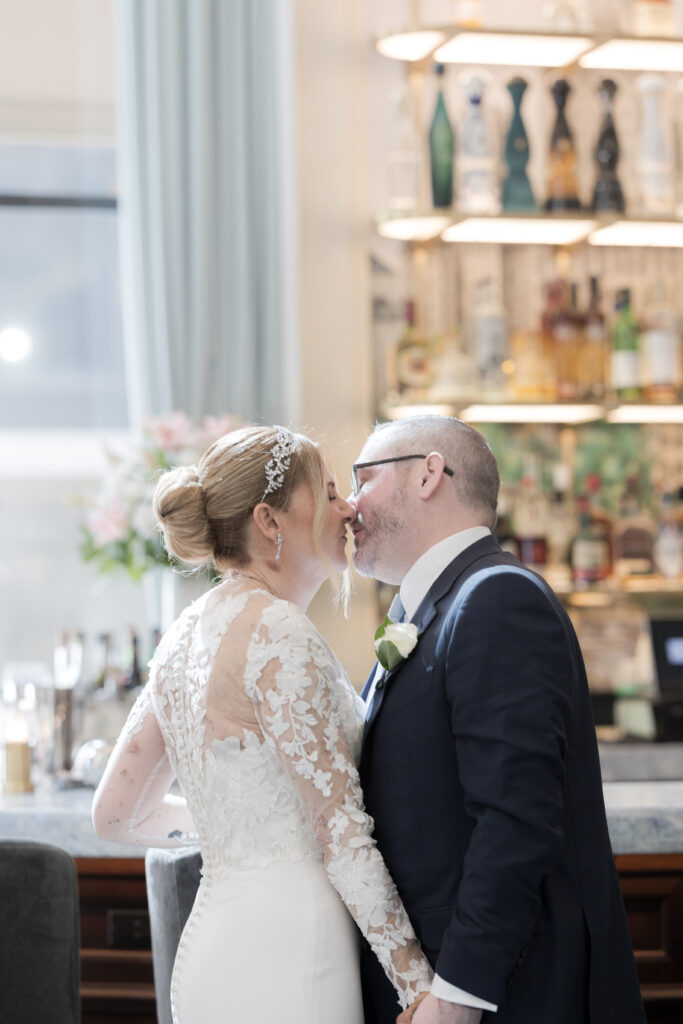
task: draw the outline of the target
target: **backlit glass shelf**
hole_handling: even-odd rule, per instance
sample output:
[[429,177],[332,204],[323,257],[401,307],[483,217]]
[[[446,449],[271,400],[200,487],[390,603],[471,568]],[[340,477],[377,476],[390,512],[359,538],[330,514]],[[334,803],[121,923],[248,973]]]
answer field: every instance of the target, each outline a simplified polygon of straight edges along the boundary
[[672,218],[666,219],[621,217],[610,214],[590,214],[557,215],[540,212],[536,213],[469,216],[450,208],[441,212],[433,210],[407,215],[382,218],[376,222],[376,230],[383,237],[410,242],[427,242],[440,239],[444,242],[466,244],[540,245],[565,246],[586,242],[593,246],[683,248],[683,221]]
[[386,419],[395,420],[424,413],[455,416],[471,423],[540,424],[578,425],[599,421],[610,423],[649,424],[683,424],[683,404],[637,404],[605,405],[600,403],[510,402],[487,402],[483,400],[475,402],[430,402],[427,395],[412,401],[407,397],[400,401],[385,401],[379,410]]
[[683,72],[683,39],[624,37],[609,39],[577,34],[462,28],[450,25],[410,29],[387,34],[377,39],[375,45],[377,52],[385,57],[415,64],[437,61],[446,64],[555,68],[566,68],[575,65],[607,71],[619,70]]

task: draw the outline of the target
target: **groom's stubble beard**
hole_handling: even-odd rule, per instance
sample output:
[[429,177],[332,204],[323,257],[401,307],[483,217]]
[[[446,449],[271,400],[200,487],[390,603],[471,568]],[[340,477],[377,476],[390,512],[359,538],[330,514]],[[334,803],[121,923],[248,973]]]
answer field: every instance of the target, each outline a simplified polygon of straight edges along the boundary
[[363,527],[362,547],[354,552],[353,558],[354,566],[360,575],[377,579],[386,582],[394,582],[396,566],[403,548],[402,539],[406,534],[405,507],[404,495],[397,494],[395,503],[390,510],[376,510],[367,517],[361,516]]

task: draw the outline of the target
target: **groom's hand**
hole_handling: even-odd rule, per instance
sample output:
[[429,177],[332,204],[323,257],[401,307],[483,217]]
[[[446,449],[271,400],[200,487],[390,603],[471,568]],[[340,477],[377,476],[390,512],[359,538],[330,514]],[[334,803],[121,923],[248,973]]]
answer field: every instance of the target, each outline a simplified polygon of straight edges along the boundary
[[452,1003],[435,997],[430,993],[420,995],[398,1018],[396,1024],[406,1024],[409,1020],[414,1024],[479,1024],[482,1014],[481,1010],[459,1004]]

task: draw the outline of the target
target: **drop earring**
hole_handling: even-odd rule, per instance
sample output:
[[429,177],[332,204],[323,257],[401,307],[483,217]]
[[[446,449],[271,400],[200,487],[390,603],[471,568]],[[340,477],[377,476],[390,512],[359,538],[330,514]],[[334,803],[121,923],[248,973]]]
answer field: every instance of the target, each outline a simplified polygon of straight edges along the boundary
[[275,560],[278,561],[280,560],[281,552],[281,548],[283,539],[281,533],[277,532],[276,543],[277,548],[275,556]]

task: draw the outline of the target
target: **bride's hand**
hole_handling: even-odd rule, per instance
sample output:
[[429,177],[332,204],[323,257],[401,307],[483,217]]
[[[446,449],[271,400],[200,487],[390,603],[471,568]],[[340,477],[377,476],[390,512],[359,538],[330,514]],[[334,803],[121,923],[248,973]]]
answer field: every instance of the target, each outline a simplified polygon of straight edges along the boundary
[[416,998],[397,1018],[397,1024],[408,1024],[411,1020],[417,1008],[421,1002],[428,994],[428,992],[421,992]]

